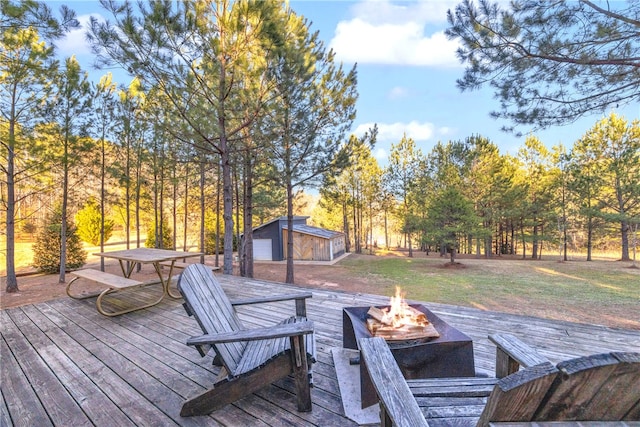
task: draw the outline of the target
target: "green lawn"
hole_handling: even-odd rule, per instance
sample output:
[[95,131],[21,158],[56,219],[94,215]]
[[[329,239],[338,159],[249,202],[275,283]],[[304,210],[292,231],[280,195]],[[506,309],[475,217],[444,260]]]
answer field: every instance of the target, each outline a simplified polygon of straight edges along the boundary
[[606,317],[614,317],[622,321],[623,326],[640,327],[640,269],[629,269],[630,263],[611,261],[577,261],[559,262],[555,260],[541,261],[510,259],[460,259],[457,268],[444,267],[448,260],[435,255],[420,254],[415,258],[393,256],[349,257],[340,263],[356,276],[366,275],[381,284],[380,293],[392,295],[396,285],[401,286],[407,299],[443,303],[535,315],[551,314],[544,317],[566,318],[570,320],[584,320],[594,324]]

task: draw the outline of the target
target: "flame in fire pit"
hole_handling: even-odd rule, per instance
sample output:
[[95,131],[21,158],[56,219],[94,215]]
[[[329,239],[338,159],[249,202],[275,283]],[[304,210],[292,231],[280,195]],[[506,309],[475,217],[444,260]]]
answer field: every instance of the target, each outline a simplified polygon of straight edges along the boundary
[[425,338],[439,337],[439,334],[428,320],[424,313],[408,305],[400,288],[396,286],[396,294],[390,298],[390,303],[389,307],[385,308],[370,307],[368,314],[370,317],[367,321],[367,327],[373,336],[380,336],[388,340],[403,340]]
[[[388,311],[386,311],[382,319],[382,323],[393,326],[394,328],[398,328],[405,324],[413,324],[420,323],[417,319],[413,319],[415,316],[410,309],[404,298],[404,294],[401,290],[401,288],[397,286],[395,296],[390,296],[390,305]],[[423,315],[425,321],[427,317]]]

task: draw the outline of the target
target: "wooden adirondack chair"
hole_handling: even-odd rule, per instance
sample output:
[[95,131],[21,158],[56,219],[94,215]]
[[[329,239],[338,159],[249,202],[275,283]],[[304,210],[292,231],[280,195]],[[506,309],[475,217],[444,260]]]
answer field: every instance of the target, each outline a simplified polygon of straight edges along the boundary
[[[189,315],[193,315],[205,335],[190,338],[186,343],[195,347],[203,357],[212,348],[223,366],[212,388],[186,401],[181,410],[181,416],[204,415],[216,410],[286,376],[294,374],[298,411],[310,411],[312,406],[310,393],[311,379],[310,366],[315,360],[315,344],[313,332],[313,323],[306,319],[306,298],[312,297],[311,293],[302,293],[230,302],[210,268],[200,264],[189,265],[181,274],[178,283],[178,288],[185,301],[184,306]],[[234,307],[238,305],[275,302],[295,300],[296,314],[273,326],[250,329],[246,329],[238,317]]]
[[496,368],[497,375],[509,374],[501,378],[444,378],[421,380],[404,380],[388,346],[382,338],[364,338],[358,341],[362,357],[380,400],[382,427],[395,426],[401,427],[438,426],[485,426],[501,422],[515,423],[530,422],[562,422],[563,426],[576,425],[575,421],[622,421],[621,425],[639,425],[640,415],[640,353],[609,353],[571,359],[555,366],[528,346],[510,335],[493,335],[489,338],[498,345]]

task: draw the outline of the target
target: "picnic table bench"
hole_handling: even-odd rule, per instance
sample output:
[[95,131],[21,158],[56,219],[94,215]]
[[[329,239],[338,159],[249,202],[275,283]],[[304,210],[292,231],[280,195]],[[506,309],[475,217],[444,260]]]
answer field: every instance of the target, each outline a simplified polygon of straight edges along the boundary
[[[69,297],[80,300],[97,296],[96,305],[97,311],[104,315],[111,317],[153,306],[159,303],[164,298],[164,291],[161,295],[159,299],[149,303],[117,311],[106,311],[102,305],[104,297],[108,294],[126,289],[161,283],[160,280],[153,280],[144,282],[93,269],[84,269],[71,272],[75,277],[66,285],[66,292]],[[108,287],[106,289],[92,293],[76,294],[72,293],[71,286],[80,278]]]

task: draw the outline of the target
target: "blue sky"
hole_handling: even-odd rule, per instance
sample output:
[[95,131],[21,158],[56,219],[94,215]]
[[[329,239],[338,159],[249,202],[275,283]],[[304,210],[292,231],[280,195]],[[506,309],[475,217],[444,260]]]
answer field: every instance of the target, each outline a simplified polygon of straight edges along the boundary
[[[497,109],[498,103],[488,87],[478,91],[461,93],[455,84],[456,79],[462,77],[463,69],[455,57],[456,42],[445,39],[444,30],[447,26],[446,11],[455,7],[459,0],[388,1],[384,0],[340,1],[290,0],[291,8],[312,22],[311,28],[318,31],[322,40],[336,52],[336,56],[348,69],[357,62],[359,99],[357,105],[357,116],[352,131],[361,134],[377,122],[379,129],[378,142],[374,151],[381,164],[385,164],[391,144],[399,142],[404,133],[415,140],[418,147],[427,154],[438,141],[458,140],[477,134],[487,137],[499,146],[502,153],[515,155],[526,139],[500,131],[501,126],[509,123],[491,119],[488,113]],[[597,114],[582,119],[571,125],[552,128],[534,133],[549,147],[561,143],[569,147],[604,116]],[[82,31],[76,31],[58,44],[58,54],[65,57],[74,54],[96,80],[104,71],[89,70],[91,58]],[[67,5],[76,11],[81,23],[87,23],[89,14],[106,16],[97,1],[66,1]],[[634,104],[615,110],[629,121],[640,118],[640,105]],[[114,72],[114,79],[118,83],[129,84],[128,77]],[[63,2],[49,1],[51,7],[56,10]],[[525,135],[531,129],[519,128]]]

